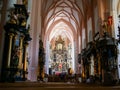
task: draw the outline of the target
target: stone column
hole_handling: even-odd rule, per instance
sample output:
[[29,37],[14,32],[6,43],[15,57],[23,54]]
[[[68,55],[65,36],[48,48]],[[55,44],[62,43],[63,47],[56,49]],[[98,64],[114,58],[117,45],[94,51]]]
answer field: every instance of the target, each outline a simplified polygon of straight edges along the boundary
[[76,66],[75,68],[76,62],[76,42],[75,39],[73,43],[72,41],[72,67],[71,67],[73,71],[74,69],[75,74],[76,72]]
[[40,20],[41,16],[41,10],[40,12],[41,6],[41,0],[32,0],[32,4],[31,19],[31,26],[30,24],[32,31],[31,29],[30,35],[31,33],[32,41],[30,43],[30,48],[29,52],[30,60],[28,61],[30,61],[28,73],[28,79],[31,81],[37,81],[37,77],[38,63],[38,58],[39,44],[39,38],[41,30],[41,22],[40,24],[41,20],[40,22],[41,18]]
[[46,43],[47,41],[46,48],[46,58],[45,67],[45,71],[48,75],[49,73],[49,65],[50,55],[49,42],[47,39]]

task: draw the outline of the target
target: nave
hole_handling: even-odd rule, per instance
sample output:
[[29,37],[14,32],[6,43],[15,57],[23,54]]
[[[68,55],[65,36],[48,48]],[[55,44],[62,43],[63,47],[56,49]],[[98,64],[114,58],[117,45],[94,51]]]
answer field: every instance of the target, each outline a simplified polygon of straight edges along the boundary
[[55,82],[59,83],[64,81],[65,83],[74,81],[78,83],[87,83],[88,81],[92,83],[98,82],[102,84],[118,85],[120,81],[120,21],[120,0],[0,0],[0,60],[0,82],[26,82],[27,80],[31,82],[43,82],[46,78],[50,82]]

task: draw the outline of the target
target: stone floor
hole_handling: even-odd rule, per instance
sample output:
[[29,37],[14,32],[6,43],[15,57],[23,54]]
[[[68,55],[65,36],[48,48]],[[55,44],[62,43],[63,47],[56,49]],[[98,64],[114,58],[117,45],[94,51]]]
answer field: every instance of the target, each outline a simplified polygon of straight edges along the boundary
[[58,90],[65,89],[69,90],[67,89],[72,90],[78,89],[76,90],[80,89],[78,90],[120,90],[120,85],[112,86],[104,86],[92,84],[85,84],[81,83],[77,84],[73,83],[68,83],[68,82],[66,83],[62,82],[64,83],[60,82],[55,83],[57,82],[49,82],[45,83],[39,82],[17,82],[13,83],[0,83],[0,90]]

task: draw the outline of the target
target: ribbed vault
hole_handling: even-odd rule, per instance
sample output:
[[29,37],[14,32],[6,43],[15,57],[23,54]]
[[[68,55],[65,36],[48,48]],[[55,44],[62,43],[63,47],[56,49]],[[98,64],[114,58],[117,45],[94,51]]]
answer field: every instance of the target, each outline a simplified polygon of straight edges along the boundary
[[[84,4],[84,0],[45,0],[43,3],[43,7],[42,7],[44,11],[44,13],[42,13],[43,17],[44,24],[43,25],[45,35],[44,38],[44,44],[47,49],[48,47],[48,43],[54,47],[55,41],[58,36],[62,36],[62,38],[64,38],[67,43],[66,47],[69,44],[71,44],[73,49],[72,51],[73,55],[72,58],[73,56],[73,63],[75,63],[75,58],[74,53],[75,55],[75,50],[77,43],[74,41],[77,41],[77,39],[80,34],[80,30],[81,24],[84,18],[83,17],[84,10],[82,4],[83,2]],[[48,54],[47,56],[49,56]]]
[[[47,59],[46,61],[48,62],[50,55],[49,50],[49,46],[53,46],[51,47],[54,48],[55,42],[57,37],[61,36],[64,40],[65,38],[66,46],[66,47],[71,44],[72,46],[72,60],[74,64],[72,65],[74,66],[73,69],[77,68],[77,63],[78,65],[76,58],[77,60],[77,56],[76,56],[81,49],[79,49],[81,45],[81,43],[79,39],[79,37],[82,37],[82,31],[81,31],[85,24],[85,22],[87,14],[86,13],[88,12],[90,4],[91,1],[89,0],[86,3],[86,0],[44,0],[42,3],[42,32],[44,35],[44,46],[46,50],[46,55]],[[76,71],[75,69],[74,71]],[[48,63],[47,64],[48,66]]]
[[[76,39],[77,37],[76,38],[79,29],[80,29],[81,22],[83,18],[83,9],[82,5],[83,1],[81,0],[45,0],[43,4],[44,5],[43,9],[45,13],[43,13],[45,17],[44,18],[44,24],[45,36],[44,40],[45,42],[47,38],[48,39],[52,40],[53,36],[54,38],[55,32],[53,31],[57,31],[58,34],[61,29],[65,31],[65,30],[67,31],[66,35],[69,40],[72,41]],[[58,28],[56,26],[57,24]],[[62,35],[64,35],[63,32]],[[63,24],[60,23],[65,23]],[[67,26],[68,28],[65,27]],[[54,27],[55,25],[55,29]]]

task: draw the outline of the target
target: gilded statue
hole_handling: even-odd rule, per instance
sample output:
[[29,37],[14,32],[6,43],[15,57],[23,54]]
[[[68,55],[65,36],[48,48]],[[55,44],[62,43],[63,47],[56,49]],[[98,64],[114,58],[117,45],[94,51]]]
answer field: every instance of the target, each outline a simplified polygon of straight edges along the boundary
[[[21,26],[24,26],[22,27],[26,26],[27,22],[25,14],[24,14],[22,9],[21,8],[17,10],[11,8],[10,13],[11,14],[7,16],[11,18],[7,21],[9,22],[7,23],[14,24]],[[19,10],[21,14],[18,13]]]
[[8,20],[8,23],[15,24],[17,24],[17,15],[14,14],[14,10],[12,9],[11,8],[10,15],[7,16],[11,18]]
[[23,3],[26,7],[28,4],[28,0],[22,0]]

